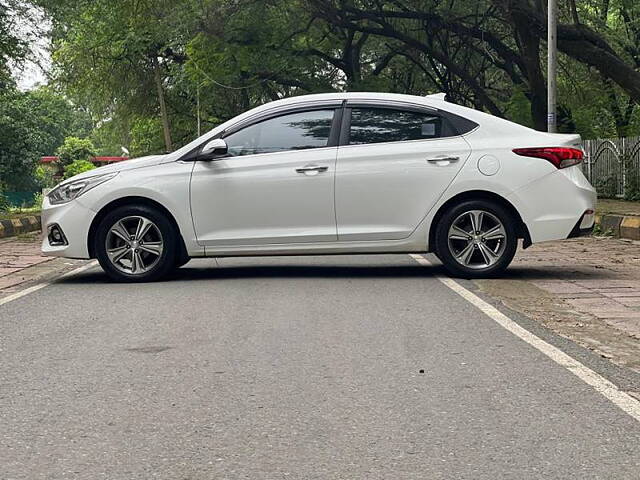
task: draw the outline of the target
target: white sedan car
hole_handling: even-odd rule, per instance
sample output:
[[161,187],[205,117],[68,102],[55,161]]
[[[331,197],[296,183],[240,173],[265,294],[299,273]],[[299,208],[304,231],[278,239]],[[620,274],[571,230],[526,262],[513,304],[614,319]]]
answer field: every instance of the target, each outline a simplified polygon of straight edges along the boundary
[[196,257],[434,252],[452,274],[468,278],[499,274],[511,263],[520,237],[525,248],[536,242],[563,239],[588,233],[593,229],[596,194],[578,166],[583,157],[579,135],[545,134],[466,107],[447,103],[442,94],[423,97],[381,93],[337,93],[294,97],[269,103],[237,116],[175,152],[118,163],[81,174],[59,184],[44,200],[42,220],[45,234],[41,250],[47,255],[87,259],[96,257],[107,274],[117,281],[151,281]]

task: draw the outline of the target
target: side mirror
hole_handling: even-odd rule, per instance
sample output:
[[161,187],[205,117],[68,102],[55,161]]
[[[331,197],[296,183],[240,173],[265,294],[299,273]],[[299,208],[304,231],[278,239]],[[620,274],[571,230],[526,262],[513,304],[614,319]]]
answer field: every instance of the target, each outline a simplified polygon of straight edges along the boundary
[[212,140],[206,144],[201,150],[198,156],[198,160],[212,160],[219,157],[224,156],[228,153],[228,147],[225,141],[221,138],[217,138]]

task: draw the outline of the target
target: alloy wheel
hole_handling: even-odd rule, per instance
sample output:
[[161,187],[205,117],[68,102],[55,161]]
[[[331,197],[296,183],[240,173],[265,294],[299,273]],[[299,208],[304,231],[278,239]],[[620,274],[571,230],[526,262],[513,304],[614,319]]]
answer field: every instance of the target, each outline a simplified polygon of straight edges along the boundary
[[146,273],[158,263],[162,254],[164,246],[163,237],[157,225],[146,217],[140,216],[127,216],[114,223],[108,231],[105,242],[107,256],[112,265],[118,270],[130,275],[138,275]]
[[480,269],[491,267],[499,261],[505,251],[506,241],[506,231],[501,221],[492,213],[482,210],[470,210],[459,215],[452,223],[448,232],[448,244],[450,252],[457,262],[467,268]]

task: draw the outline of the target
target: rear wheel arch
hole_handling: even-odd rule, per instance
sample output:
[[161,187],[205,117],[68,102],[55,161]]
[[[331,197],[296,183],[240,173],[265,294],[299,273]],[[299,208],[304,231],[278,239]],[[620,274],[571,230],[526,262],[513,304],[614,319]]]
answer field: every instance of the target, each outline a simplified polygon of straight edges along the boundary
[[99,225],[108,213],[119,207],[126,206],[147,206],[156,209],[165,215],[174,228],[177,237],[178,245],[178,256],[182,259],[187,259],[188,255],[182,234],[173,214],[165,207],[161,204],[153,200],[146,197],[132,196],[120,198],[109,203],[102,207],[94,218],[89,229],[87,240],[87,245],[90,258],[96,258],[95,245],[94,239]]
[[530,233],[519,212],[510,202],[500,195],[492,192],[481,190],[473,190],[460,193],[447,200],[438,210],[431,223],[429,231],[429,251],[434,251],[437,226],[439,222],[447,210],[460,203],[471,200],[485,200],[494,202],[505,208],[517,222],[516,230],[518,237],[523,239],[523,249],[531,245]]

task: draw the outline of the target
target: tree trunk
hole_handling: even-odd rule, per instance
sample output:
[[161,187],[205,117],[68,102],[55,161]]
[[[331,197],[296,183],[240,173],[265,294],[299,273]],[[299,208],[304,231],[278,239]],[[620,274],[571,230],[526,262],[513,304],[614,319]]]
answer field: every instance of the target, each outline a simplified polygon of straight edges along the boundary
[[527,78],[529,93],[528,97],[531,103],[531,112],[535,129],[541,131],[547,131],[547,90],[545,82],[545,77],[542,70],[540,62],[540,38],[535,32],[531,31],[529,19],[517,13],[512,13],[512,19],[516,32],[520,54]]
[[171,152],[173,149],[168,115],[165,102],[164,89],[162,83],[162,77],[159,64],[155,55],[152,59],[154,74],[154,78],[156,86],[161,115],[166,152]]

